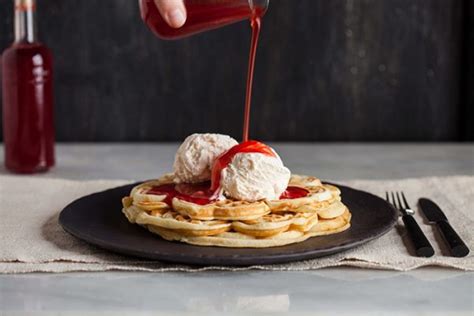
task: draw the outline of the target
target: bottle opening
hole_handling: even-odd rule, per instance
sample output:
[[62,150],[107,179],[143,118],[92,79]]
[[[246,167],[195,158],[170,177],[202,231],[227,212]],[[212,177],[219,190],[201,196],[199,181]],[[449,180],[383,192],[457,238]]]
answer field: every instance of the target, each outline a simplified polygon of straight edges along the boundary
[[264,14],[267,10],[269,5],[269,0],[247,0],[249,1],[249,5],[252,10],[257,9],[259,9],[263,11]]
[[14,7],[16,11],[22,11],[20,12],[28,11],[32,11],[36,10],[36,1],[34,0],[15,0]]

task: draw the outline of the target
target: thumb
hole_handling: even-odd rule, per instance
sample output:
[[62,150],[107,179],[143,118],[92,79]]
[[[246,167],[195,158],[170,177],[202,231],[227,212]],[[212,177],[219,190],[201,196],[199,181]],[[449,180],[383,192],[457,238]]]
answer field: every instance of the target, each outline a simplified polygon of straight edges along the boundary
[[186,9],[184,5],[184,0],[154,0],[155,3],[160,13],[164,19],[170,26],[174,28],[178,28],[184,25],[186,21]]

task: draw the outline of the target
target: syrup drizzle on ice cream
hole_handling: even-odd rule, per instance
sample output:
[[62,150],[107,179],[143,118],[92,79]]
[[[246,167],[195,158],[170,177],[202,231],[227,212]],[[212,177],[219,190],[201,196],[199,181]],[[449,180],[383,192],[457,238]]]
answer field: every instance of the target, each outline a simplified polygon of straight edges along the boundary
[[260,142],[251,140],[249,141],[243,142],[233,147],[226,152],[220,155],[213,164],[211,176],[211,190],[218,190],[220,186],[220,182],[222,171],[225,168],[230,164],[235,156],[240,153],[259,153],[268,156],[272,157],[276,157],[276,153],[268,146]]
[[[289,170],[284,167],[275,151],[270,147],[258,141],[247,141],[232,147],[217,157],[212,165],[211,178],[211,182],[191,183],[165,184],[153,187],[146,193],[156,195],[166,195],[164,202],[171,206],[174,197],[179,199],[201,205],[209,204],[217,200],[220,194],[221,189],[221,179],[223,172],[233,161],[236,156],[240,154],[261,154],[265,157],[260,157],[260,159],[271,161],[276,164],[276,169],[283,174],[283,181],[280,185],[284,185],[280,190],[281,194],[275,197],[282,199],[294,199],[307,196],[309,192],[305,189],[298,187],[290,186],[286,187],[288,181],[285,177],[289,177]],[[258,186],[258,188],[254,187],[254,191],[258,191],[262,186]],[[258,195],[253,195],[256,199],[260,199]],[[263,177],[267,174],[263,171]],[[277,177],[281,178],[280,173]],[[274,184],[270,183],[270,186]]]

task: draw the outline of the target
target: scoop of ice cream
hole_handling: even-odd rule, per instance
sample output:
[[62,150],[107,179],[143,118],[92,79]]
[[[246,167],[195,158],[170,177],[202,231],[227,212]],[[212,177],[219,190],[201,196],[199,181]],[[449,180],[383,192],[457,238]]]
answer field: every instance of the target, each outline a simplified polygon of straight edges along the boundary
[[180,183],[196,183],[210,180],[211,174],[211,168],[214,161],[218,156],[232,147],[238,144],[236,140],[227,135],[215,134],[194,134],[187,137],[181,145],[176,153],[173,168],[174,170],[175,182]]
[[274,200],[278,199],[288,186],[291,174],[289,169],[284,166],[277,154],[275,157],[259,153],[240,153],[235,155],[230,164],[222,170],[221,175],[220,183],[225,195],[235,199],[249,201],[255,201],[264,199],[269,200]]

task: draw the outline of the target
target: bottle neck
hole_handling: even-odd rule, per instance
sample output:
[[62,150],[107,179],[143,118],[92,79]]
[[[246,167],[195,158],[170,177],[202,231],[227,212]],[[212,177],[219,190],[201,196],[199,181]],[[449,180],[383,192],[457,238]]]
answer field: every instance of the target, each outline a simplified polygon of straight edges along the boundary
[[36,37],[35,12],[35,0],[15,0],[14,2],[15,10],[14,23],[15,38],[15,42],[24,42],[31,43],[36,42],[37,38]]

